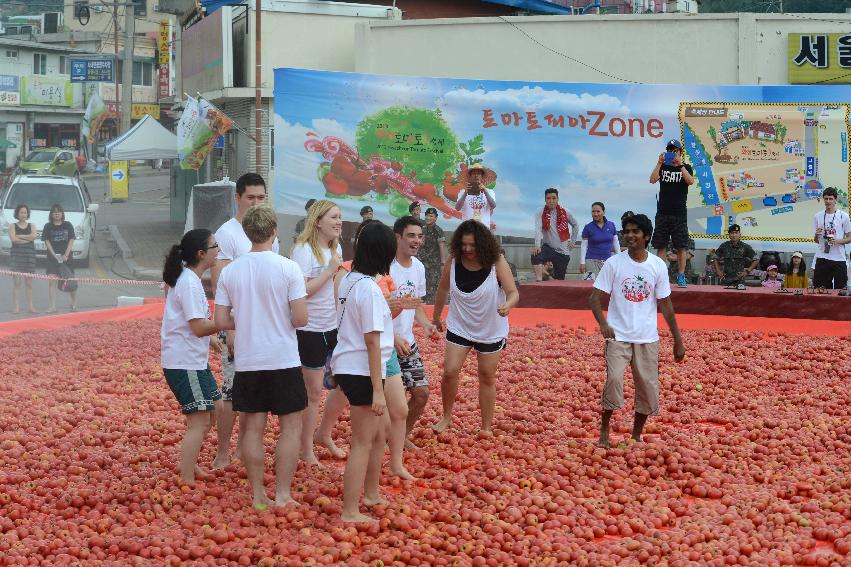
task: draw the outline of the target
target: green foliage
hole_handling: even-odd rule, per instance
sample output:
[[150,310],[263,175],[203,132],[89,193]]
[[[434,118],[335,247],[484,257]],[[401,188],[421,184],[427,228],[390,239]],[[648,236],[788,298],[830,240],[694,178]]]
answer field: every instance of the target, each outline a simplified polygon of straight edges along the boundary
[[466,143],[460,143],[459,146],[461,151],[464,155],[464,161],[468,166],[483,162],[482,157],[476,157],[483,155],[485,151],[483,143],[483,134],[479,134]]
[[[766,12],[766,0],[701,0],[699,11],[703,13],[754,12]],[[783,10],[787,13],[827,13],[836,12],[843,13],[848,5],[847,0],[821,0],[817,2],[810,0],[783,0]]]
[[[403,165],[402,172],[409,175],[414,171],[418,180],[439,186],[446,171],[454,172],[460,158],[459,144],[454,133],[441,115],[439,111],[405,106],[395,106],[386,108],[370,116],[366,117],[358,124],[355,136],[357,149],[361,157],[365,159],[377,154],[386,159],[398,162]],[[419,136],[419,146],[406,138],[410,136]],[[396,135],[401,135],[403,139],[401,143],[396,141]],[[423,149],[427,151],[408,151]],[[435,142],[442,139],[442,143]],[[400,146],[400,150],[393,149]]]

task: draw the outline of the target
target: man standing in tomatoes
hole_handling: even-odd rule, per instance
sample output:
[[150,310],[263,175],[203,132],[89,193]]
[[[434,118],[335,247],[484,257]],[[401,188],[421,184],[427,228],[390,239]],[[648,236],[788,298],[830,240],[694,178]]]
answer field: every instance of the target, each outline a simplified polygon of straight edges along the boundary
[[492,212],[496,205],[493,190],[486,188],[496,181],[497,176],[495,172],[478,162],[465,170],[459,177],[459,182],[467,188],[461,191],[455,204],[455,209],[461,212],[461,221],[475,220],[483,224],[489,229],[493,229]]
[[536,281],[542,281],[545,262],[552,262],[555,280],[564,280],[566,272],[570,259],[570,252],[575,246],[574,239],[579,232],[578,223],[570,211],[559,205],[559,194],[557,189],[551,187],[545,190],[545,206],[536,213],[535,220],[535,246],[532,250],[531,262],[536,276]]
[[[659,339],[656,313],[658,304],[674,338],[674,358],[678,363],[684,359],[685,351],[670,296],[671,291],[666,265],[659,257],[648,253],[647,248],[653,230],[652,223],[646,215],[640,214],[622,220],[626,251],[611,257],[606,261],[596,279],[589,303],[605,341],[604,352],[607,376],[602,395],[602,416],[598,446],[609,448],[609,422],[613,411],[624,406],[623,383],[626,366],[631,363],[635,390],[635,417],[632,437],[633,441],[641,441],[641,433],[648,416],[658,414],[659,394]],[[600,301],[601,294],[609,294],[608,319],[604,316]]]

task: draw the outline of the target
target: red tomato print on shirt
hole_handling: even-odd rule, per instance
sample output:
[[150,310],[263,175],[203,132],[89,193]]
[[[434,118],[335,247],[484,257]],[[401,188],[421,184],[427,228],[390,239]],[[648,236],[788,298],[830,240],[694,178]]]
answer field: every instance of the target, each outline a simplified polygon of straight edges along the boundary
[[650,298],[651,291],[650,284],[640,275],[635,276],[624,280],[621,285],[621,293],[627,300],[638,303]]

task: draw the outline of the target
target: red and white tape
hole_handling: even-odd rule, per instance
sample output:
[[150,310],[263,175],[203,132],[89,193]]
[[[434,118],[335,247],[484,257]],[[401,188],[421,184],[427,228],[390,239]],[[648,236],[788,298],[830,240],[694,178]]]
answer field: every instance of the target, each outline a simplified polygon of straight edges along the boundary
[[[83,277],[66,278],[71,281],[76,281],[79,283],[87,283],[107,285],[122,285],[145,286],[156,286],[162,288],[163,282],[159,281],[118,279]],[[0,270],[0,275],[16,276],[41,280],[60,281],[64,279],[54,275],[50,275],[11,271],[7,270]]]

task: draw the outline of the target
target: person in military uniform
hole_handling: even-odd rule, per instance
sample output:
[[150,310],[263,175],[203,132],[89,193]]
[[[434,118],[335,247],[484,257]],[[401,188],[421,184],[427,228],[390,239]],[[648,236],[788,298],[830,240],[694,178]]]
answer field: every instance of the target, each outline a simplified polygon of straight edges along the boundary
[[758,259],[756,253],[750,245],[741,241],[741,230],[739,224],[732,224],[728,231],[729,240],[723,243],[717,248],[714,263],[715,270],[719,277],[722,285],[743,284],[745,276],[758,265]]
[[435,208],[428,208],[425,213],[425,224],[423,228],[423,242],[417,254],[418,259],[423,263],[426,273],[426,294],[424,298],[424,303],[433,305],[441,274],[442,266],[447,254],[444,232],[436,223],[439,214]]
[[[695,242],[692,238],[688,238],[687,243],[687,249],[685,273],[687,281],[693,282],[696,276],[692,264],[692,260],[695,255]],[[669,244],[666,257],[668,262],[668,270],[670,282],[675,284],[678,274],[678,258],[675,249]]]

